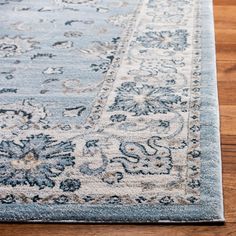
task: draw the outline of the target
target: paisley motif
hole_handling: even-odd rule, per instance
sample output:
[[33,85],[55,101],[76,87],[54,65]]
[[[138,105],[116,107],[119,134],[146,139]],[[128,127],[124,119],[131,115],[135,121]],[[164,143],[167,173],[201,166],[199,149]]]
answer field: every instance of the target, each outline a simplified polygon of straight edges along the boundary
[[111,160],[111,162],[116,162],[121,163],[125,171],[130,174],[135,174],[152,175],[159,174],[157,175],[164,174],[169,174],[172,167],[172,157],[171,152],[169,148],[158,145],[156,144],[160,137],[152,137],[147,141],[147,145],[151,148],[151,152],[148,152],[144,145],[138,143],[132,142],[124,142],[120,145],[120,149],[121,153],[126,156],[116,157]]

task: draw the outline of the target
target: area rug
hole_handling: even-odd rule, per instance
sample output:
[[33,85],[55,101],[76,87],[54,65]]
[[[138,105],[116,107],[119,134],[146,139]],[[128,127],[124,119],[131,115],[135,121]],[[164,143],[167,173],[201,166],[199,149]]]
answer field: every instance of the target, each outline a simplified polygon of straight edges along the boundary
[[224,221],[223,215],[217,86],[216,80],[214,31],[212,5],[211,0],[18,0],[0,0],[0,64],[0,99],[0,221],[41,222],[106,222],[110,223],[203,222],[217,222]]

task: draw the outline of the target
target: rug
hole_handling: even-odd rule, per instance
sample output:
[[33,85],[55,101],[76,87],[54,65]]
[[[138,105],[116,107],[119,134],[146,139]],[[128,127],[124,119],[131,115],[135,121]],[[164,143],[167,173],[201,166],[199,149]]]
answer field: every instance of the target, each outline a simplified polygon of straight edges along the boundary
[[0,0],[0,20],[1,24],[0,39],[0,99],[0,221],[38,222],[103,222],[107,223],[206,222],[217,222],[224,221],[223,210],[218,105],[215,60],[215,49],[212,4],[210,0],[39,0]]

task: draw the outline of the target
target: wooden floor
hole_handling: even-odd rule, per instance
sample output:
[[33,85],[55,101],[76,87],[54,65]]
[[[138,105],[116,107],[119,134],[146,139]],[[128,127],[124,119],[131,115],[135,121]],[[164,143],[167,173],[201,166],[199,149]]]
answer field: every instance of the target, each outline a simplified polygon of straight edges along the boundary
[[82,225],[76,224],[72,225],[60,224],[62,225],[48,224],[0,224],[0,236],[49,236],[47,235],[59,236],[146,236],[206,236],[210,235],[225,236],[225,235],[236,236],[236,0],[214,0],[216,34],[217,46],[218,83],[219,90],[221,117],[221,129],[223,168],[224,201],[225,209],[226,224],[221,226],[207,225],[154,225]]

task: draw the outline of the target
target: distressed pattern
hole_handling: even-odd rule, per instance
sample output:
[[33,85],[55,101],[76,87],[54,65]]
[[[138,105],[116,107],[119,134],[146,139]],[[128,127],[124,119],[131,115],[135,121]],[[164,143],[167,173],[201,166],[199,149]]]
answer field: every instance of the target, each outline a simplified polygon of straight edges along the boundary
[[160,204],[164,207],[171,205],[201,205],[201,125],[200,121],[201,97],[202,55],[200,13],[201,5],[199,0],[142,0],[138,1],[126,0],[42,0],[36,2],[32,0],[2,0],[0,4],[0,20],[2,25],[0,39],[0,60],[2,66],[0,70],[0,122],[1,135],[0,150],[0,204],[67,205],[80,204],[86,206],[119,206]]

